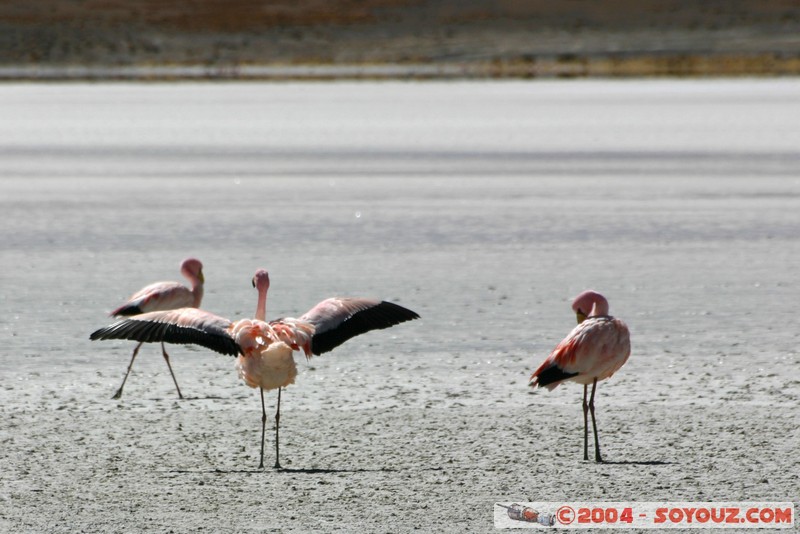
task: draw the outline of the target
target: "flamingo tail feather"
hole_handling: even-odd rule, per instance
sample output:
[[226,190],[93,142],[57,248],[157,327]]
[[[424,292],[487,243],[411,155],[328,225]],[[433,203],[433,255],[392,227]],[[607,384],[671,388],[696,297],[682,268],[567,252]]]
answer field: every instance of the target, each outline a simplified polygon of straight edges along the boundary
[[539,371],[532,376],[530,384],[532,386],[546,387],[550,390],[554,389],[560,382],[578,375],[580,373],[569,373],[560,368],[556,365],[551,366]]

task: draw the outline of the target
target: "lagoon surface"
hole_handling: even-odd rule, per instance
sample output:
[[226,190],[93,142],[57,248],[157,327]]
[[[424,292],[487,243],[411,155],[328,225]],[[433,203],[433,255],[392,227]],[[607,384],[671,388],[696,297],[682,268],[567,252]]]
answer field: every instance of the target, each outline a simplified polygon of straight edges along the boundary
[[[797,319],[800,244],[800,81],[790,79],[719,80],[349,83],[0,84],[0,354],[0,529],[12,532],[123,531],[127,532],[358,531],[489,531],[496,501],[790,501],[799,494],[800,323]],[[176,376],[187,399],[179,401],[157,345],[144,345],[120,401],[110,399],[123,376],[134,342],[89,342],[88,333],[110,322],[106,314],[142,286],[157,280],[180,280],[178,265],[188,255],[202,259],[207,284],[202,308],[233,319],[253,315],[256,295],[249,280],[260,266],[271,271],[268,317],[297,316],[328,295],[376,296],[412,308],[423,319],[355,338],[322,358],[298,359],[299,377],[282,395],[281,453],[286,472],[257,471],[260,416],[258,394],[238,380],[231,359],[197,347],[169,346]],[[526,378],[575,324],[570,299],[589,286],[608,296],[613,314],[626,320],[632,332],[632,358],[614,377],[598,386],[597,414],[606,465],[582,462],[581,387],[573,384],[531,393]],[[268,416],[274,409],[276,392],[266,394]]]

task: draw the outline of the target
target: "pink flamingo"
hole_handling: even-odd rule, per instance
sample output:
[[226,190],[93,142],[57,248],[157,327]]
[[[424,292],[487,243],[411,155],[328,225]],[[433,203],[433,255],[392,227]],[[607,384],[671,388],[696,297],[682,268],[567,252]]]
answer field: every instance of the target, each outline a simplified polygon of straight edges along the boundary
[[[596,425],[594,399],[597,382],[610,377],[626,362],[630,354],[630,339],[628,327],[622,320],[610,316],[608,301],[600,294],[588,289],[576,297],[572,304],[572,309],[577,315],[578,324],[565,339],[560,342],[548,357],[532,375],[529,385],[543,387],[552,390],[562,383],[570,380],[584,385],[583,403],[584,423],[584,460],[588,460],[588,417],[587,412],[591,412],[594,437],[596,462],[602,462]],[[587,390],[590,383],[592,384],[591,396],[587,405]]]
[[[204,277],[200,260],[193,258],[187,258],[181,264],[180,271],[192,284],[191,290],[178,282],[157,282],[143,288],[130,297],[124,304],[111,312],[109,316],[132,316],[144,313],[187,307],[198,308],[203,296]],[[124,386],[140,348],[144,342],[140,341],[135,348],[122,383],[112,398],[117,399],[121,398]],[[183,397],[170,364],[169,357],[162,342],[162,354],[168,367],[179,396],[182,400]]]
[[376,329],[383,329],[420,317],[414,312],[391,302],[360,298],[329,298],[319,303],[299,318],[283,318],[266,322],[266,300],[270,281],[266,270],[257,270],[252,282],[259,292],[255,319],[242,319],[235,322],[202,310],[190,308],[148,313],[122,320],[92,333],[90,339],[130,339],[146,342],[194,343],[223,354],[238,355],[236,366],[239,375],[248,386],[260,389],[262,413],[261,453],[259,468],[263,468],[266,413],[264,403],[264,390],[278,389],[278,399],[275,420],[275,468],[280,470],[279,445],[280,401],[282,388],[294,383],[297,371],[292,352],[302,350],[307,358],[327,352],[355,336]]

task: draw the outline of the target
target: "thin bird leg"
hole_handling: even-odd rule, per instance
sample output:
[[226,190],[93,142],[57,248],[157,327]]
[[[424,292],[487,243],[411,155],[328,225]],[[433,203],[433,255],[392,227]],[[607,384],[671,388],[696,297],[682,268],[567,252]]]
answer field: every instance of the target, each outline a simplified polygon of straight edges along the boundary
[[584,427],[584,461],[588,461],[588,415],[589,407],[587,401],[587,385],[584,385],[583,403]]
[[183,399],[183,397],[170,364],[169,357],[165,349],[164,343],[162,341],[162,354],[167,364],[174,383],[178,393],[180,399]]
[[276,461],[274,467],[276,469],[281,469],[281,466],[279,462],[279,430],[280,412],[280,408],[281,392],[282,388],[278,388],[278,396],[277,409],[275,419],[276,426],[275,431],[275,441]]
[[117,399],[121,398],[122,392],[127,379],[132,367],[134,360],[137,355],[140,348],[144,342],[140,342],[135,348],[124,378],[122,383],[116,392],[112,397],[112,399]]
[[262,425],[261,449],[259,469],[263,468],[264,445],[265,431],[265,424],[267,416],[265,411],[264,398],[263,388],[259,388],[260,390],[261,401],[262,411],[262,419],[261,417]]
[[595,415],[595,411],[594,400],[596,387],[597,383],[596,377],[593,382],[593,386],[589,403],[589,407],[591,412],[593,429],[594,433],[595,450],[596,454],[596,462],[601,463],[603,462],[601,455],[596,422]]

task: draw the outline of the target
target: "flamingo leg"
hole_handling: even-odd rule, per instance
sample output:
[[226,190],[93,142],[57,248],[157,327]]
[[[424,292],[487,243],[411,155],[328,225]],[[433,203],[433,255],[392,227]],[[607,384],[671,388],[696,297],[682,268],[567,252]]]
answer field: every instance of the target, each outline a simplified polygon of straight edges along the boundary
[[262,416],[261,420],[262,424],[261,449],[259,469],[263,468],[264,444],[266,415],[264,401],[264,397],[263,388],[259,388],[260,392],[262,411]]
[[279,460],[279,432],[280,410],[280,406],[281,392],[282,388],[278,388],[278,396],[277,409],[275,417],[276,428],[275,429],[275,443],[276,461],[274,467],[276,469],[282,469]]
[[584,424],[584,461],[588,461],[588,418],[589,406],[587,402],[587,398],[588,386],[584,385],[583,401],[582,408],[583,406]]
[[116,392],[112,397],[112,399],[117,399],[121,398],[122,392],[127,379],[132,367],[134,360],[137,355],[140,348],[144,342],[139,342],[134,350],[124,378],[122,383]]
[[169,360],[169,356],[166,352],[164,342],[161,343],[162,349],[162,354],[167,364],[174,383],[178,393],[180,399],[183,399],[183,397],[177,382]]
[[601,455],[596,422],[595,415],[595,411],[594,400],[596,387],[597,383],[596,377],[593,382],[593,386],[589,403],[589,408],[591,413],[592,419],[592,423],[594,435],[595,451],[596,455],[595,456],[596,462],[601,463],[603,462]]

